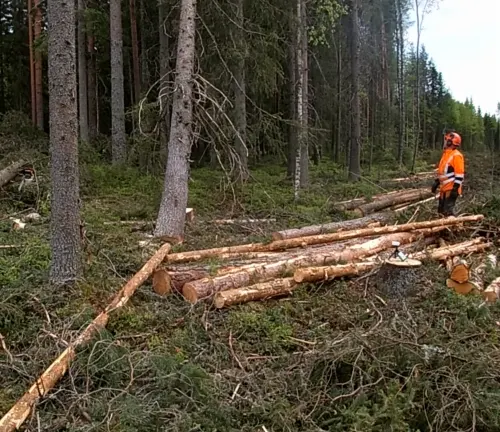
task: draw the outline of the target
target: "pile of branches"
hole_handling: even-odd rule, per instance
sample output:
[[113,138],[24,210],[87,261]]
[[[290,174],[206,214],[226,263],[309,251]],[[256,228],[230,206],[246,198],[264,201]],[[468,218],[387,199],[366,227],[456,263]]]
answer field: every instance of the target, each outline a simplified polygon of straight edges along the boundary
[[[445,262],[451,258],[485,250],[493,245],[481,237],[450,245],[440,244],[440,233],[447,231],[457,231],[469,229],[466,224],[481,222],[483,214],[402,224],[386,224],[365,218],[321,226],[322,232],[335,226],[335,232],[319,234],[303,235],[304,232],[314,232],[318,227],[309,227],[274,233],[272,243],[257,243],[194,251],[175,253],[166,256],[164,264],[153,272],[153,288],[159,294],[165,295],[175,292],[181,293],[186,300],[194,304],[203,300],[210,300],[217,308],[221,308],[252,301],[287,295],[302,283],[315,283],[342,277],[356,275],[375,270],[392,256],[395,244],[400,246],[400,251],[414,260],[436,260]],[[220,264],[216,269],[213,264],[203,264],[207,259],[217,260]]]

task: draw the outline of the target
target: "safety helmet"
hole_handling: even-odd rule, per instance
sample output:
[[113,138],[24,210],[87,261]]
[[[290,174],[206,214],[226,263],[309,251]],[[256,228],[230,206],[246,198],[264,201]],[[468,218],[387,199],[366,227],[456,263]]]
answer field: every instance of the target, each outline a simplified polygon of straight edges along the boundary
[[445,135],[445,145],[450,145],[457,146],[457,147],[461,145],[462,139],[461,141],[461,137],[458,133],[454,132],[452,132]]

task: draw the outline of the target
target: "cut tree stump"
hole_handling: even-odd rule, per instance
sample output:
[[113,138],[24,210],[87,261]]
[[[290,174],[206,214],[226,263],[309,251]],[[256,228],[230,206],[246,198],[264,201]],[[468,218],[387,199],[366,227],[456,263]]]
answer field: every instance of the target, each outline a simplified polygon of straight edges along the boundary
[[4,186],[16,177],[18,174],[20,170],[27,163],[23,160],[19,160],[14,162],[13,162],[8,166],[0,171],[0,188]]
[[423,274],[421,261],[410,259],[403,261],[396,259],[391,260],[386,260],[380,268],[375,277],[375,285],[378,291],[387,298],[396,299],[402,299],[414,296],[419,291],[422,284]]

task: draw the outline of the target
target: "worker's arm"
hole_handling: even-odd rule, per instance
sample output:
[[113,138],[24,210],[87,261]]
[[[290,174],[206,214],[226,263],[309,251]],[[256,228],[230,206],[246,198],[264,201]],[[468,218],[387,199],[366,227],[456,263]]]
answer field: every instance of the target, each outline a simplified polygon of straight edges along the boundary
[[462,184],[464,180],[465,172],[464,159],[463,155],[459,153],[459,154],[455,155],[453,162],[454,174],[455,172],[454,186],[458,189]]

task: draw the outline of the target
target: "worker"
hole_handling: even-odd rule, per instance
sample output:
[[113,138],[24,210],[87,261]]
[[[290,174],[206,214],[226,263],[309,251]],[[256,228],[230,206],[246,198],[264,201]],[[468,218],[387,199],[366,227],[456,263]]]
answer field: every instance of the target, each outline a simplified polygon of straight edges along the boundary
[[444,137],[444,147],[442,156],[438,166],[437,177],[431,189],[435,194],[439,186],[439,196],[438,213],[444,216],[455,216],[454,210],[457,198],[462,195],[462,190],[465,172],[464,163],[464,156],[458,149],[461,144],[461,136],[455,132],[447,132]]

